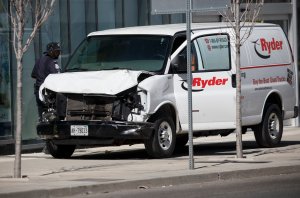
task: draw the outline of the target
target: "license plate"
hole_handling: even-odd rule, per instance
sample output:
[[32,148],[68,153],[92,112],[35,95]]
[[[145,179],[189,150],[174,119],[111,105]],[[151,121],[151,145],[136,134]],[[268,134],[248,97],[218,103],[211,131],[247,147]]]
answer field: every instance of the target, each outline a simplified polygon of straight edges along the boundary
[[88,126],[86,125],[71,125],[71,136],[88,136]]

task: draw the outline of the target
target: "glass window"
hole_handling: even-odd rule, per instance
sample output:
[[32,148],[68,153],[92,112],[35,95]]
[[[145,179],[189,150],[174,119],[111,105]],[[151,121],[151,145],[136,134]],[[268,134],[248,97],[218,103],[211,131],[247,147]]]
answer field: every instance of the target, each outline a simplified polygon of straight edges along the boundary
[[130,1],[124,1],[124,12],[123,16],[124,24],[125,27],[133,26],[137,26],[138,24],[138,5],[137,0],[132,0]]
[[80,43],[86,36],[86,28],[85,24],[86,20],[85,15],[85,1],[83,0],[72,0],[72,2],[70,4],[70,28],[71,48],[71,52],[73,52]]
[[[186,73],[187,71],[187,53],[186,46],[174,59],[172,62],[172,64],[176,67],[174,68],[176,73]],[[196,48],[195,47],[195,42],[193,42],[191,46],[191,71],[194,72],[202,69],[201,65],[199,65],[198,56],[199,58],[199,53],[198,53]],[[177,40],[177,42],[181,40],[180,39],[184,38],[185,40],[185,37],[178,37]],[[176,39],[175,41],[172,47],[176,47]]]
[[101,70],[120,69],[155,71],[160,71],[163,67],[166,60],[170,37],[162,36],[100,36],[96,37],[91,37],[85,40],[74,54],[67,66],[66,71],[76,70],[93,71]]
[[[65,66],[68,61],[69,58],[71,53],[70,44],[71,46],[70,39],[70,35],[71,35],[69,27],[69,11],[68,13],[69,7],[69,1],[59,1],[56,3],[58,7],[53,12],[54,15],[59,15],[59,18],[57,22],[59,25],[60,30],[58,39],[59,38],[60,39],[61,49],[62,50],[60,58],[61,58],[61,65],[62,67]],[[49,18],[50,19],[52,16],[49,17]],[[45,47],[45,46],[46,45],[42,46]]]
[[86,6],[85,10],[86,14],[86,32],[89,33],[97,30],[97,4],[96,0],[88,0],[90,1],[85,1]]
[[98,22],[98,30],[110,29],[115,28],[115,23],[116,25],[115,18],[116,20],[115,13],[115,1],[111,0],[97,0]]
[[197,38],[196,40],[199,47],[202,60],[203,68],[206,70],[229,70],[230,68],[230,55],[229,42],[228,35],[211,35],[209,36],[205,36]]
[[11,80],[10,71],[9,46],[9,31],[7,9],[7,1],[0,1],[0,44],[1,42],[0,49],[0,139],[5,138],[11,137],[12,133],[11,128],[11,107],[12,103],[11,98]]

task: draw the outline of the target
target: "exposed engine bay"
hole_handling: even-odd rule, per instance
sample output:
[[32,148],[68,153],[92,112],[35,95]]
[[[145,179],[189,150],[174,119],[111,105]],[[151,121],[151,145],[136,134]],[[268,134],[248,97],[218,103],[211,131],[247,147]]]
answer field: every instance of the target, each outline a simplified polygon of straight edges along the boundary
[[94,94],[83,94],[61,93],[56,93],[50,90],[46,89],[44,90],[45,102],[48,107],[43,114],[42,121],[47,122],[57,120],[64,120],[68,121],[79,120],[96,120],[113,121],[111,120],[120,121],[133,121],[133,115],[140,114],[140,111],[144,109],[143,105],[141,103],[141,97],[137,94],[136,87],[130,89],[115,96],[108,95]]

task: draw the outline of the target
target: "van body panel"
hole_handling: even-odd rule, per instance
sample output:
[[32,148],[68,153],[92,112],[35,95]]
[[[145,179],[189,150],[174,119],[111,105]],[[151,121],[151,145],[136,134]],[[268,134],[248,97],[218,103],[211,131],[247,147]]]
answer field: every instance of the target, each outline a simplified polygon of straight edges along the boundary
[[173,106],[177,106],[175,102],[174,91],[172,80],[172,75],[168,74],[166,75],[156,75],[148,78],[142,81],[138,86],[141,90],[145,90],[147,93],[147,113],[151,115],[155,113],[159,108],[161,106],[164,104],[168,104],[169,103],[173,105]]
[[[285,119],[289,118],[293,111],[296,103],[295,92],[295,76],[294,65],[288,42],[282,30],[278,27],[263,27],[259,28],[254,28],[253,32],[243,45],[241,51],[241,64],[242,86],[242,105],[243,125],[252,125],[260,122],[263,114],[265,103],[271,93],[277,93],[282,102],[282,110],[289,113],[285,114]],[[256,117],[256,119],[249,119],[249,117]]]

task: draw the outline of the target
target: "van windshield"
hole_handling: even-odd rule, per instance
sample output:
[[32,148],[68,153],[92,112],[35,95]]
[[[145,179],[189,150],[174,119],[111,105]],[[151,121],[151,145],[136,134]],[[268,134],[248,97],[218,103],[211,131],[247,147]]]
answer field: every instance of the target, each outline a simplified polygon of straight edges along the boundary
[[109,70],[118,69],[141,70],[156,72],[162,70],[166,60],[170,38],[167,36],[140,35],[142,36],[123,35],[121,36],[96,36],[90,37],[84,40],[74,53],[64,71],[90,71]]

